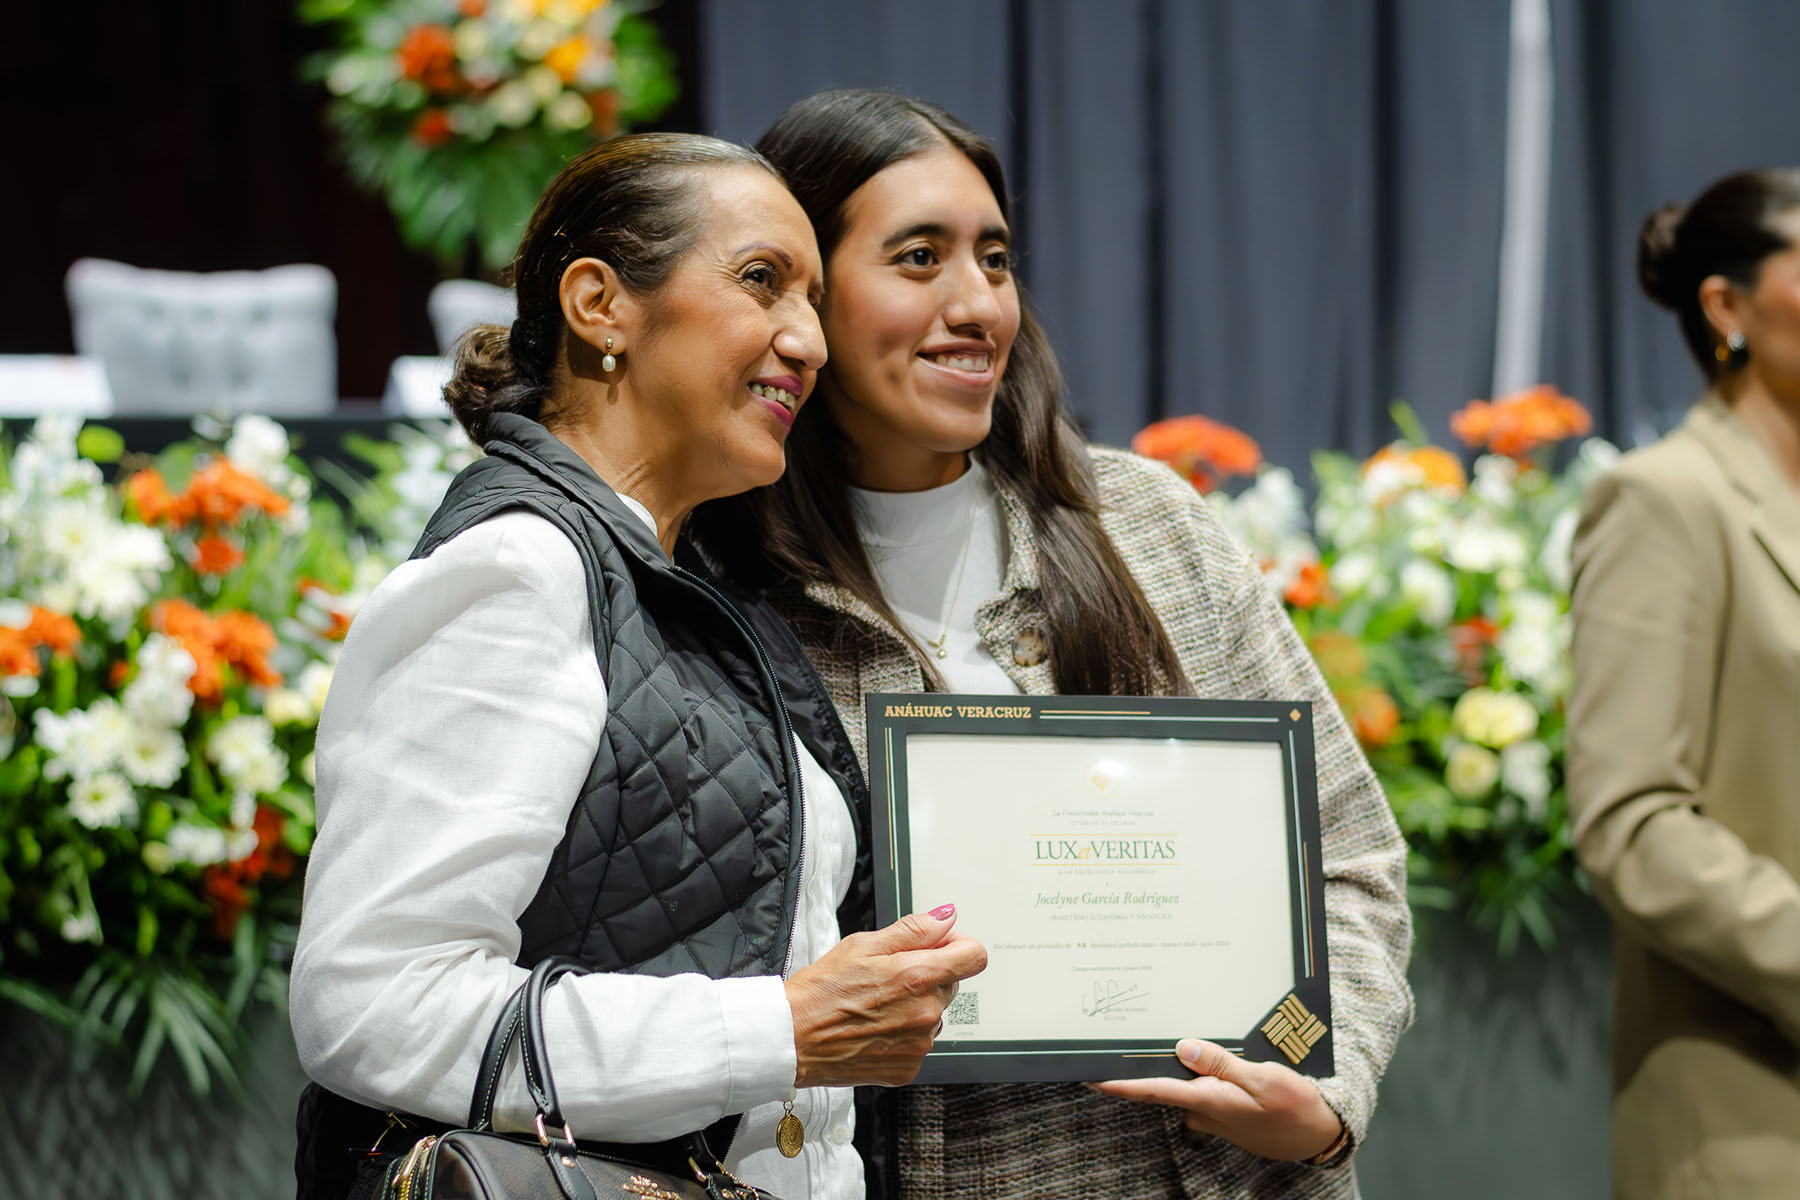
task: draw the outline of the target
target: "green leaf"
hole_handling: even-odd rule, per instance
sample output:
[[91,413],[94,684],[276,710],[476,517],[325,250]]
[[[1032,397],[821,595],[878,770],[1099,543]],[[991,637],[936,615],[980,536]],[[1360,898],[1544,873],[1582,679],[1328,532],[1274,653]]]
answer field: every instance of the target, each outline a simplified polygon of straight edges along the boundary
[[76,449],[79,454],[97,463],[112,463],[118,461],[125,452],[124,438],[116,431],[106,426],[87,424],[79,431],[76,441]]

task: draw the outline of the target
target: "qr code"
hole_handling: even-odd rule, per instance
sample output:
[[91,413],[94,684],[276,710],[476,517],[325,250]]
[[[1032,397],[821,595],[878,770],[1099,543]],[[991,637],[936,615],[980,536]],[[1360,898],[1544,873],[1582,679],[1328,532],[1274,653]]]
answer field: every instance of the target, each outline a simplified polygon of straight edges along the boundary
[[944,1013],[944,1025],[949,1026],[978,1024],[980,1020],[979,1003],[979,992],[960,990]]

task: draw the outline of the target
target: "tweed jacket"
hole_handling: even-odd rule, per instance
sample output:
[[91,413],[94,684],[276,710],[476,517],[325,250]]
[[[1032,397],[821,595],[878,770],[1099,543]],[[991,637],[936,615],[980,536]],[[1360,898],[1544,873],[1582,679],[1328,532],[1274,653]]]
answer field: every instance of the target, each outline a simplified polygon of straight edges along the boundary
[[1614,1194],[1636,1200],[1702,1197],[1763,1198],[1800,1196],[1800,684],[1800,495],[1748,429],[1713,394],[1661,443],[1630,454],[1591,487],[1575,540],[1573,675],[1569,705],[1568,790],[1577,854],[1616,923],[1613,1055]]
[[[1406,977],[1412,927],[1405,896],[1405,847],[1382,791],[1298,635],[1247,550],[1224,529],[1199,494],[1166,467],[1123,451],[1091,450],[1104,527],[1163,623],[1197,696],[1218,698],[1306,698],[1314,703],[1337,1075],[1317,1083],[1360,1144],[1375,1106],[1377,1084],[1413,1009]],[[1266,1197],[1355,1197],[1354,1168],[1322,1168],[1257,1158],[1222,1140],[1188,1137],[1179,1111],[1106,1098],[1075,1084],[906,1088],[902,1095],[901,1193],[912,1200],[1028,1195],[1040,1198],[1111,1196]],[[770,598],[798,633],[834,698],[858,750],[866,754],[863,694],[922,690],[922,675],[899,636],[868,607],[839,588],[817,583],[779,587]],[[1051,664],[1012,648],[1043,640],[1037,550],[1025,503],[1000,489],[1009,546],[1001,594],[984,601],[977,613],[978,632],[1024,693],[1053,693]]]

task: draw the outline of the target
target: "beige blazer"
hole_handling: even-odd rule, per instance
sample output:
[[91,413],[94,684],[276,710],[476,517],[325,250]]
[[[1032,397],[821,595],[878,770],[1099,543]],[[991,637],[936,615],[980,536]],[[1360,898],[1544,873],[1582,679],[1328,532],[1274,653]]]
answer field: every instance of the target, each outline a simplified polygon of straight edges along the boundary
[[1800,1197],[1800,789],[1800,497],[1769,454],[1716,395],[1710,395],[1661,443],[1629,455],[1591,488],[1574,542],[1573,683],[1568,715],[1568,794],[1578,857],[1616,923],[1613,1139],[1614,1195],[1633,1199]]

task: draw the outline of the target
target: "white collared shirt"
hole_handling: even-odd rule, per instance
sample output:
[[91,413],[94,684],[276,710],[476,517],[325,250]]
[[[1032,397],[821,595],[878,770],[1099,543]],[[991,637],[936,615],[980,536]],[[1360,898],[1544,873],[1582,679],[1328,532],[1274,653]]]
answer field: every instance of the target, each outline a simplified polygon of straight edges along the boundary
[[[364,1104],[461,1124],[491,1024],[521,981],[519,917],[536,894],[599,745],[608,697],[593,650],[584,573],[576,549],[558,528],[536,515],[509,512],[469,528],[426,558],[403,563],[368,597],[347,638],[317,735],[318,832],[307,870],[304,915],[292,975],[291,1013],[302,1064],[319,1084]],[[851,1143],[851,1089],[794,1089],[796,1057],[792,1016],[781,979],[595,974],[559,981],[545,997],[546,1040],[564,1113],[577,1138],[624,1142],[656,1141],[702,1128],[727,1113],[746,1112],[727,1161],[741,1177],[789,1200],[862,1197],[864,1172]],[[803,792],[803,864],[793,941],[793,967],[813,962],[839,941],[836,914],[854,871],[854,832],[842,791],[798,742]],[[535,1115],[514,1055],[494,1106],[499,1129],[527,1130]],[[800,1157],[785,1160],[774,1148],[774,1129],[790,1096],[807,1133]],[[648,511],[626,501],[654,529]]]

